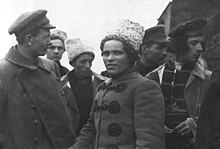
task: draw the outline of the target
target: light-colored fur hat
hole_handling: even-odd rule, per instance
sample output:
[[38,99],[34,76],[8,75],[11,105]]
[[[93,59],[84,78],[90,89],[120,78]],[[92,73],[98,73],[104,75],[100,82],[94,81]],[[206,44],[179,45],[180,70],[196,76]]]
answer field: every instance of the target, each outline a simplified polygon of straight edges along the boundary
[[55,29],[57,30],[52,30],[50,36],[59,36],[63,41],[64,42],[67,38],[68,37],[66,32],[65,32],[61,30]]
[[69,63],[75,60],[76,57],[84,53],[89,53],[94,57],[95,57],[94,50],[88,43],[87,41],[79,39],[80,38],[74,38],[76,39],[71,38],[67,38],[65,41],[65,47],[68,55],[69,61]]
[[123,39],[133,46],[136,51],[138,51],[143,39],[145,31],[143,26],[142,26],[138,23],[131,21],[127,19],[125,20],[121,20],[111,23],[111,24],[107,30],[107,35],[105,36],[115,36],[119,37]]

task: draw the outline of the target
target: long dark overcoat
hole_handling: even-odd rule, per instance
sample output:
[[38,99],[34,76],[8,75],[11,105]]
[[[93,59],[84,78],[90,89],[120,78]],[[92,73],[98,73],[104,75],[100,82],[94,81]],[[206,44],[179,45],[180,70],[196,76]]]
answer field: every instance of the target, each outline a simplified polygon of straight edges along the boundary
[[33,149],[37,148],[46,149],[65,149],[72,145],[74,136],[70,124],[69,113],[65,101],[64,94],[59,84],[59,80],[55,73],[56,67],[52,61],[40,58],[38,58],[37,65],[33,65],[30,61],[21,55],[15,47],[11,48],[5,58],[0,61],[0,135],[9,146],[13,149]]
[[204,98],[203,97],[204,103],[202,104],[201,111],[198,125],[197,132],[196,145],[198,149],[215,149],[220,148],[220,67],[218,66],[213,72],[211,77],[206,88]]

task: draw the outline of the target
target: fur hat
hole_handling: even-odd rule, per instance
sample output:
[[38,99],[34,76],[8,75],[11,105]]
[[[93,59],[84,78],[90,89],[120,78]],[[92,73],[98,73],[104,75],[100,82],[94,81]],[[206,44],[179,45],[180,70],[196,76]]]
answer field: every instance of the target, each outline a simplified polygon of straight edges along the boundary
[[57,30],[52,30],[50,36],[50,37],[54,38],[52,37],[57,37],[61,38],[64,43],[67,38],[67,33],[63,31],[56,29]]
[[181,36],[184,36],[191,37],[204,35],[204,28],[206,24],[206,20],[202,18],[196,18],[194,19],[189,21],[183,22],[175,26],[170,32],[168,36],[174,38]]
[[78,38],[73,39],[69,38],[71,39],[66,39],[65,42],[65,47],[68,55],[69,61],[70,64],[73,60],[74,62],[78,56],[84,53],[89,53],[94,57],[95,57],[94,50],[87,42]]
[[13,34],[13,33],[17,36],[25,35],[31,31],[36,28],[43,28],[52,29],[56,27],[52,25],[51,25],[49,20],[46,16],[47,12],[47,10],[35,10],[35,11],[23,13],[23,14],[19,16],[9,28],[8,31],[9,34]]
[[105,38],[110,36],[115,37],[113,36],[121,38],[127,42],[131,45],[132,45],[135,50],[138,51],[140,46],[141,45],[144,34],[144,27],[142,26],[138,23],[133,22],[127,19],[128,20],[121,20],[117,22],[113,23],[112,23],[107,32],[107,34]]

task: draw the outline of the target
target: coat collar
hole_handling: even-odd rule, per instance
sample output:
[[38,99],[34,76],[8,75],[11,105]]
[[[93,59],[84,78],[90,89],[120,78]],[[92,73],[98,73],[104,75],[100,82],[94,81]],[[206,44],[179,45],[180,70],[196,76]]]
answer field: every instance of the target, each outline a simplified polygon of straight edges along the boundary
[[51,72],[45,67],[44,63],[43,63],[41,58],[37,57],[37,63],[38,64],[34,65],[31,60],[27,58],[22,55],[21,54],[17,49],[17,46],[14,46],[10,48],[9,51],[6,56],[5,59],[14,64],[20,66],[31,70],[35,70],[39,67],[45,70]]
[[212,72],[208,70],[202,65],[201,65],[199,61],[197,62],[196,63],[196,64],[187,82],[186,87],[187,88],[193,81],[196,77],[200,78],[203,82],[205,80],[209,78],[210,78]]
[[140,74],[134,71],[132,72],[126,73],[122,75],[115,79],[110,78],[105,81],[105,82],[107,85],[113,83],[115,83],[123,81],[134,78],[138,77],[142,77]]

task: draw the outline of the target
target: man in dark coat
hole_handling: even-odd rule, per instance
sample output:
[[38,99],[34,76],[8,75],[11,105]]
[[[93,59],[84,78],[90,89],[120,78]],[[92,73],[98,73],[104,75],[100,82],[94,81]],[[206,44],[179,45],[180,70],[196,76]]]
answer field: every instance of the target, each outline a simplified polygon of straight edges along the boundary
[[53,30],[51,33],[50,38],[52,43],[48,48],[46,53],[46,57],[51,60],[55,61],[59,68],[60,76],[61,77],[65,75],[69,70],[65,67],[61,65],[60,61],[64,52],[65,52],[65,41],[67,37],[67,35],[64,31],[58,30]]
[[146,30],[145,31],[144,37],[142,41],[142,43],[139,50],[140,57],[136,62],[134,66],[135,70],[135,71],[139,72],[142,76],[148,75],[147,74],[155,69],[164,63],[164,61],[167,55],[167,45],[168,41],[165,32],[165,26],[163,25],[157,25],[155,26],[150,28]]
[[18,44],[10,48],[10,49],[5,58],[0,61],[0,136],[9,147],[13,149],[65,149],[72,145],[74,141],[74,135],[72,131],[69,114],[63,92],[59,83],[59,74],[57,65],[54,62],[47,59],[40,58],[39,56],[44,56],[49,45],[51,45],[50,34],[50,29],[55,28],[55,26],[51,25],[48,18],[46,16],[47,10],[36,10],[31,12],[27,12],[21,15],[11,26],[8,30],[9,34],[15,34]]
[[[204,94],[205,94],[203,99],[204,101],[201,107],[201,111],[198,123],[196,142],[196,145],[198,149],[215,149],[220,148],[220,66],[219,64],[217,65],[213,65],[215,69],[214,70],[209,81]],[[207,29],[206,27],[208,41],[210,45],[209,48],[210,52],[214,53],[216,51],[217,53],[220,49],[220,26],[219,28],[220,22],[220,12],[216,15],[208,20]]]
[[73,128],[77,135],[77,137],[81,129],[87,122],[94,98],[96,94],[96,89],[99,84],[103,82],[106,78],[98,74],[97,74],[91,70],[92,63],[95,57],[94,49],[92,47],[88,42],[78,38],[69,38],[68,40],[67,38],[65,44],[69,60],[70,65],[74,68],[73,69],[61,78],[62,85],[65,92],[66,97],[68,106],[71,114]]

